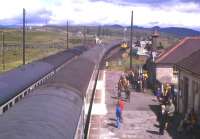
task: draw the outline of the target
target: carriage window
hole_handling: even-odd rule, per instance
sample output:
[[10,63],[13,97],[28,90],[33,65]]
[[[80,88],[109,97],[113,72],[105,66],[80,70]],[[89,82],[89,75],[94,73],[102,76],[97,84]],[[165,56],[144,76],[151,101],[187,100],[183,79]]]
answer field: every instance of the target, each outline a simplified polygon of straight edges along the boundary
[[7,111],[8,109],[8,105],[7,105],[3,107],[3,112]]
[[20,95],[20,99],[22,99],[22,95]]
[[12,102],[10,102],[9,105],[9,107],[12,107]]
[[16,104],[19,100],[18,96],[15,100],[15,102]]

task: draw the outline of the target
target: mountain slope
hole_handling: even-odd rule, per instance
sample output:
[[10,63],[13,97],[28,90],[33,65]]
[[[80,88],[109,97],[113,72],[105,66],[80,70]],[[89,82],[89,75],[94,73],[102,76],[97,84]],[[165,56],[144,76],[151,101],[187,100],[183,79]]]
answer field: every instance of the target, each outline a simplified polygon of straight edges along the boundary
[[184,28],[173,27],[169,27],[167,28],[160,28],[160,32],[169,33],[169,34],[173,34],[179,37],[194,36],[200,36],[200,32],[195,30]]

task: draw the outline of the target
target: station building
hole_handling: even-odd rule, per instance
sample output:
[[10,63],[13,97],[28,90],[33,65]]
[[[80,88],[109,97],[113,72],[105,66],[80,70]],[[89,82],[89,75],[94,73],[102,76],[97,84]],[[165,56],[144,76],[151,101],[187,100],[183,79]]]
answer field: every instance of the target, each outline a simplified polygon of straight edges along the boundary
[[[159,83],[160,83],[162,88],[165,83],[170,84],[177,95],[176,100],[176,107],[178,112],[183,113],[187,112],[190,109],[194,108],[199,111],[200,103],[200,97],[194,98],[195,97],[194,92],[196,92],[200,91],[200,87],[196,87],[198,83],[197,83],[199,79],[197,75],[200,73],[200,71],[196,71],[195,65],[194,60],[195,62],[195,59],[198,55],[200,59],[200,37],[187,37],[183,39],[177,44],[169,48],[164,52],[156,59],[156,78]],[[195,57],[194,56],[192,60],[191,57],[194,53],[196,57]],[[198,65],[197,61],[196,65]],[[193,70],[195,70],[195,74],[194,72]]]

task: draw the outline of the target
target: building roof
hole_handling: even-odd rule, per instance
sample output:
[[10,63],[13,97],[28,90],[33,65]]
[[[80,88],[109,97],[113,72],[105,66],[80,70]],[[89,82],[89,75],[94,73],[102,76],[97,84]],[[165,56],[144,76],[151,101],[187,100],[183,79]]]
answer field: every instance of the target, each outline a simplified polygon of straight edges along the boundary
[[193,73],[196,74],[200,75],[200,64],[197,63],[199,63],[200,55],[200,50],[197,51],[193,53],[189,56],[186,58],[185,58],[177,63],[176,66],[177,66]]
[[186,37],[177,44],[174,46],[168,49],[160,55],[156,61],[157,64],[174,64],[178,62],[187,57],[193,53],[199,50],[200,50],[200,37]]

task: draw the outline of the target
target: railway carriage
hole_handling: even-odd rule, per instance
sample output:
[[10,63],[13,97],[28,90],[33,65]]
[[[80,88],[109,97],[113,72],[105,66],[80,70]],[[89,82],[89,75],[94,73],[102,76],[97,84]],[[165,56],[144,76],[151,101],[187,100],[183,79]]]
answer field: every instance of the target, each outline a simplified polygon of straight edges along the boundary
[[64,66],[68,63],[65,63],[74,57],[79,55],[82,53],[87,50],[87,48],[83,46],[79,46],[68,50],[63,51],[45,58],[33,62],[4,73],[0,75],[0,114],[4,113],[6,111],[10,108],[16,103],[29,93],[31,92],[31,90],[42,84],[48,79],[52,76]]
[[19,139],[36,139],[48,139],[52,138],[59,139],[76,139],[87,138],[87,134],[90,118],[97,78],[98,78],[99,68],[102,60],[107,53],[121,44],[117,43],[109,46],[105,46],[92,48],[84,53],[80,56],[70,62],[52,76],[49,80],[39,87],[35,89],[32,93],[13,107],[0,117],[0,138]]

